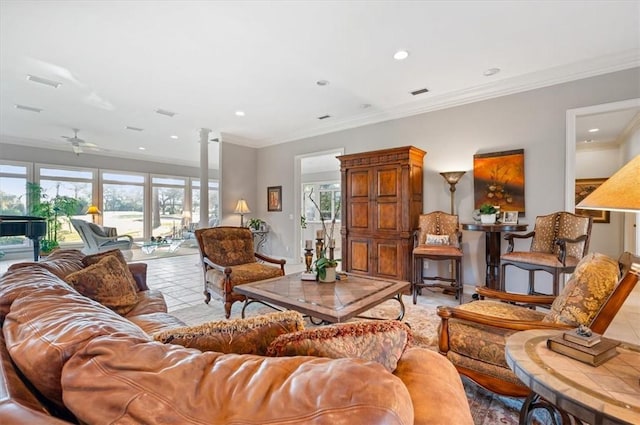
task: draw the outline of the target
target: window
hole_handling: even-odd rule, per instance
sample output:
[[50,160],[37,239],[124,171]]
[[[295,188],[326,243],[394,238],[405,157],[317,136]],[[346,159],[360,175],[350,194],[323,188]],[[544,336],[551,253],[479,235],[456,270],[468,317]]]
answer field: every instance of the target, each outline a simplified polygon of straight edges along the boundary
[[[27,198],[26,194],[27,182],[31,172],[31,164],[16,162],[4,161],[0,163],[0,215],[27,215]],[[18,247],[28,244],[29,240],[23,236],[6,236],[0,238],[0,247],[4,248],[12,246]]]
[[[209,220],[209,226],[215,226],[219,224],[219,183],[214,180],[209,180],[209,188],[208,192],[209,196],[209,212],[208,216]],[[199,222],[200,212],[200,180],[196,179],[192,179],[191,185],[192,187],[191,194],[192,202],[191,213],[192,211],[191,221],[196,223]]]
[[152,187],[152,236],[174,237],[178,235],[183,224],[183,210],[185,198],[185,190],[187,179],[176,177],[151,177]]
[[128,234],[135,238],[143,238],[144,234],[144,209],[145,201],[144,190],[146,178],[144,174],[138,174],[119,172],[102,172],[103,189],[102,204],[102,218],[104,226],[113,227],[117,229],[118,234]]
[[[341,196],[341,186],[339,182],[324,182],[322,183],[307,183],[303,184],[303,201],[302,199],[303,214],[308,222],[321,221],[321,218],[327,221],[332,221],[335,215],[336,221],[340,221],[340,215],[339,211]],[[320,213],[311,200],[312,198],[320,209]]]

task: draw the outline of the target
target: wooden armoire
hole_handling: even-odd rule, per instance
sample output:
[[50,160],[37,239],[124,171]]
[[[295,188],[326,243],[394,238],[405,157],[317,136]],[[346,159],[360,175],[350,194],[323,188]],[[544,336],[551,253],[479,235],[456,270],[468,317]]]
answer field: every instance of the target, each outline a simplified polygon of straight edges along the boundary
[[365,275],[407,281],[411,281],[411,253],[413,245],[412,233],[418,226],[419,217],[423,208],[423,159],[426,152],[411,146],[338,156],[341,163],[342,199],[342,229],[342,269],[348,272]]

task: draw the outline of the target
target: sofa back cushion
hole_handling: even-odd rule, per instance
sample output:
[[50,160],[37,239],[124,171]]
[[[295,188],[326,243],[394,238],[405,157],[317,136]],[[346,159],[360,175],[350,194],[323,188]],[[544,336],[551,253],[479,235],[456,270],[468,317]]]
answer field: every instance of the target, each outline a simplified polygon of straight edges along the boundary
[[125,335],[139,342],[151,340],[140,328],[94,301],[80,294],[70,286],[44,269],[23,268],[6,274],[0,278],[0,301],[9,309],[2,328],[6,341],[6,346],[13,361],[25,376],[45,397],[61,407],[63,407],[61,381],[62,370],[68,360],[89,341],[101,335]]
[[58,277],[64,279],[67,275],[82,269],[84,266],[82,261],[84,257],[84,255],[81,251],[73,249],[56,249],[43,260],[39,262],[27,262],[15,263],[8,268],[8,273],[25,267],[32,267],[44,269],[49,271]]

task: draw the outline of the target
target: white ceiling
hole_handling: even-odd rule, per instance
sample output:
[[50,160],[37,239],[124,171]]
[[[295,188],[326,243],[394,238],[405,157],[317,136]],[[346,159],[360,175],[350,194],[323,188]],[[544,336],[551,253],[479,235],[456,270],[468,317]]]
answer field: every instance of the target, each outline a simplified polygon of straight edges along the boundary
[[[18,1],[0,0],[0,141],[69,150],[72,146],[60,136],[72,136],[72,128],[80,129],[79,137],[97,145],[104,154],[199,165],[199,128],[209,128],[230,142],[259,147],[558,83],[640,65],[640,1],[632,1],[324,1]],[[26,80],[28,74],[61,82],[61,87],[54,88]],[[408,49],[410,57],[402,62],[391,59],[397,49]],[[177,112],[173,119],[153,112],[159,108]],[[15,109],[16,104],[44,109],[39,113]],[[482,73],[495,66],[502,72],[486,78]],[[430,92],[414,97],[408,92],[427,87]],[[144,128],[143,132],[126,131],[125,126]],[[326,79],[330,84],[321,88],[315,82]],[[235,116],[237,109],[246,112],[244,117]],[[318,121],[317,117],[329,114],[330,118]]]

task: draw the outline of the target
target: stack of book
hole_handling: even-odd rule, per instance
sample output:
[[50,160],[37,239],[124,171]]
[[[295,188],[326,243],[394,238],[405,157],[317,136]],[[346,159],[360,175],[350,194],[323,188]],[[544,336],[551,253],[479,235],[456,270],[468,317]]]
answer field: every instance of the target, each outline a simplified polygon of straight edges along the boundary
[[584,336],[576,332],[578,330],[571,330],[547,340],[547,347],[551,350],[593,366],[598,366],[618,354],[616,348],[621,342],[602,337],[601,335],[593,333],[589,336]]

